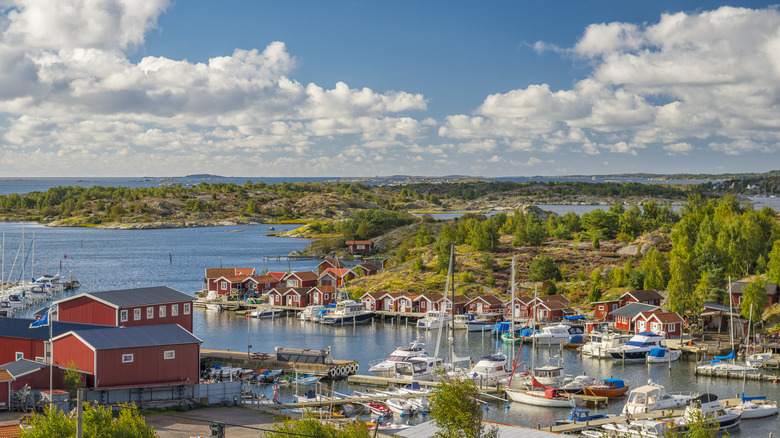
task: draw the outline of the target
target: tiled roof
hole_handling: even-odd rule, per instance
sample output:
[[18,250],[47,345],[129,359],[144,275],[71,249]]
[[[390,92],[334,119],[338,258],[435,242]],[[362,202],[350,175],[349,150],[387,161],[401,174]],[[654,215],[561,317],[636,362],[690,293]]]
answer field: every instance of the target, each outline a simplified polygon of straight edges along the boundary
[[346,244],[349,245],[360,245],[358,244],[369,245],[373,243],[369,240],[362,240],[358,241],[346,241]]
[[172,303],[176,303],[186,301],[195,301],[194,297],[174,289],[167,286],[157,286],[142,288],[121,290],[97,292],[77,295],[57,301],[56,303],[60,303],[85,296],[90,297],[118,308]]
[[20,425],[11,424],[9,425],[0,425],[0,438],[16,438],[21,436],[21,429]]
[[290,288],[285,291],[284,295],[292,294],[296,294],[302,297],[308,296],[312,288],[311,288],[305,287],[307,288]]
[[275,277],[270,275],[263,275],[261,276],[252,276],[251,278],[257,282],[260,283],[272,283],[280,281]]
[[570,302],[565,296],[555,294],[557,295],[540,296],[538,297],[541,302],[545,302],[556,301],[567,304],[571,303]]
[[684,321],[677,313],[673,312],[663,312],[661,313],[657,313],[652,316],[657,319],[663,323],[676,323]]
[[72,332],[96,350],[102,350],[156,346],[201,343],[202,341],[177,324],[167,324],[165,325],[125,327],[113,327],[103,330],[79,330]]
[[320,291],[320,292],[327,293],[337,292],[338,289],[334,286],[328,285],[320,285],[312,288],[313,289],[317,288],[316,289]]
[[481,295],[474,298],[469,301],[470,302],[480,299],[486,302],[491,305],[503,306],[503,304],[504,304],[502,300],[496,296],[492,294],[487,294],[489,295]]
[[319,276],[318,275],[318,274],[312,271],[302,271],[298,272],[294,272],[289,274],[285,277],[285,279],[289,277],[295,277],[303,281],[312,280],[317,280]]
[[206,278],[211,279],[218,278],[223,276],[242,275],[254,275],[256,269],[252,268],[211,268],[206,270]]
[[437,302],[443,299],[444,297],[442,294],[438,293],[425,293],[418,297],[418,299],[426,299],[431,302]]
[[360,266],[369,271],[378,271],[379,269],[377,266],[372,263],[368,262],[364,262],[357,266]]

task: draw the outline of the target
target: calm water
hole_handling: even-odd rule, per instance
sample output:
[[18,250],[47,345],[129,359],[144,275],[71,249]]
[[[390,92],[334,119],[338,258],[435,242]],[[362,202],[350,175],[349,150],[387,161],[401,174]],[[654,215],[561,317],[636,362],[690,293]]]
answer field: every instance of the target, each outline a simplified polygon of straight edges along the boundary
[[[222,266],[254,267],[260,270],[311,270],[318,262],[314,260],[302,261],[267,260],[262,257],[282,255],[306,247],[308,240],[267,237],[270,225],[158,230],[112,230],[44,227],[37,225],[0,223],[0,235],[5,234],[4,278],[19,278],[23,258],[29,253],[24,277],[33,276],[31,241],[35,234],[35,253],[34,276],[40,276],[45,270],[54,274],[62,261],[62,273],[75,275],[83,285],[79,292],[110,290],[159,285],[167,285],[190,294],[201,288],[205,269]],[[430,354],[434,354],[438,333],[418,331],[413,325],[382,323],[360,326],[331,327],[289,318],[270,320],[247,320],[229,312],[217,312],[195,309],[193,330],[207,348],[235,350],[237,355],[244,355],[250,343],[253,351],[270,352],[277,346],[320,349],[330,345],[334,358],[358,360],[363,374],[368,372],[369,362],[386,358],[395,346],[407,345],[421,335]],[[667,386],[671,392],[712,392],[726,398],[742,391],[742,381],[736,380],[697,378],[692,372],[694,364],[686,362],[674,363],[670,372],[666,365],[621,364],[617,361],[581,359],[573,352],[565,351],[561,354],[568,375],[586,374],[596,377],[617,377],[627,380],[631,387],[643,384],[650,378]],[[507,411],[503,403],[490,404],[486,416],[490,420],[533,427],[537,424],[545,426],[566,415],[566,410],[536,408],[512,403]],[[489,336],[457,332],[454,337],[456,355],[478,357],[501,349],[512,355],[517,354]],[[767,437],[770,431],[780,430],[780,420],[774,418],[766,420],[751,420],[744,422],[740,429],[732,432],[733,436]],[[530,347],[522,347],[519,360],[530,366],[533,357],[537,365],[557,361],[558,349],[541,348],[532,356]],[[753,395],[768,395],[770,399],[780,400],[780,391],[775,383],[747,381],[746,393]],[[610,413],[619,411],[625,401],[619,400],[609,404],[605,410]],[[447,355],[446,336],[442,336],[440,355]],[[345,392],[355,388],[347,388],[345,382],[338,382],[335,389]],[[22,228],[25,234],[25,246],[20,248]],[[291,397],[290,390],[283,391],[283,397]]]

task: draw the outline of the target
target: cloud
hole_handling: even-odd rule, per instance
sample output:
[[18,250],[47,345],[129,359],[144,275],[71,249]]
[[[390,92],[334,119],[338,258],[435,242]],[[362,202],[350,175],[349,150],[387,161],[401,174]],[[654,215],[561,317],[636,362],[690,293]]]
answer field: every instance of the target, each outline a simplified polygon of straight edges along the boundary
[[780,16],[776,8],[756,9],[722,7],[716,10],[691,13],[662,14],[656,23],[635,24],[615,22],[589,25],[572,49],[563,50],[541,41],[534,46],[537,51],[553,50],[576,57],[592,66],[591,73],[568,89],[553,89],[547,84],[533,84],[507,92],[488,95],[472,115],[450,115],[438,130],[441,137],[480,142],[493,138],[497,143],[491,151],[511,150],[555,152],[564,147],[590,155],[604,153],[637,155],[643,149],[661,149],[669,153],[684,154],[707,149],[729,154],[757,152],[776,153],[780,150],[780,120],[776,116],[777,98],[780,94]]

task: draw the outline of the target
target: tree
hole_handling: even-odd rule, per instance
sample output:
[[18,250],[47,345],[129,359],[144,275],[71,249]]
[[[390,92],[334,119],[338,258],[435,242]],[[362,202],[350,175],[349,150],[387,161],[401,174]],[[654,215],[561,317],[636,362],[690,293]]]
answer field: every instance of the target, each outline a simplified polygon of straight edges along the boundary
[[70,395],[71,400],[75,400],[77,393],[79,388],[83,388],[85,386],[82,377],[81,373],[79,373],[78,368],[75,363],[76,362],[72,360],[67,363],[67,369],[65,370],[63,378],[65,386],[67,387]]
[[273,427],[274,431],[263,433],[262,438],[288,438],[292,436],[304,436],[328,438],[367,438],[371,437],[369,429],[361,425],[351,423],[347,423],[344,429],[337,429],[333,424],[325,424],[316,419],[303,419],[296,421],[286,421],[282,423],[276,423]]
[[[756,322],[761,320],[762,318],[763,311],[767,303],[766,282],[760,278],[756,278],[756,280],[745,287],[743,291],[740,315],[745,318],[751,318],[751,322]],[[752,307],[752,316],[751,313],[751,305]]]
[[[97,404],[85,403],[83,410],[83,437],[88,438],[123,438],[127,437],[152,438],[157,436],[153,427],[146,425],[144,418],[133,405],[122,405],[118,417],[114,418],[110,407],[102,406]],[[22,429],[20,438],[28,438],[72,437],[76,435],[77,420],[75,416],[71,417],[58,409],[47,406],[42,414],[33,413],[29,420],[29,428]]]
[[483,410],[477,401],[478,395],[478,389],[471,379],[451,378],[442,373],[440,384],[433,389],[433,394],[430,398],[431,404],[431,410],[430,415],[438,429],[434,436],[438,438],[497,438],[499,429],[492,427],[487,431],[482,419]]
[[[704,414],[699,408],[686,412],[685,417],[687,426],[685,429],[669,428],[663,435],[664,438],[713,438],[719,435],[719,424],[717,418],[713,415]],[[725,437],[729,437],[727,431]]]
[[560,281],[563,279],[559,269],[552,258],[542,255],[533,260],[529,268],[530,272],[530,279],[533,281],[540,281],[549,280]]
[[697,313],[699,306],[695,299],[696,279],[696,275],[692,266],[692,249],[688,242],[687,236],[683,234],[675,239],[670,258],[670,280],[667,287],[668,291],[669,309],[679,314],[691,316]]
[[433,236],[431,236],[427,226],[423,224],[419,229],[417,234],[415,238],[415,247],[421,247],[426,246],[432,244],[434,240]]
[[661,290],[665,289],[669,278],[669,270],[665,256],[655,248],[653,248],[648,251],[640,262],[640,266],[645,275],[643,286],[645,290],[656,289]]
[[769,261],[767,264],[767,275],[770,282],[780,283],[780,239],[775,241],[771,251],[769,255]]

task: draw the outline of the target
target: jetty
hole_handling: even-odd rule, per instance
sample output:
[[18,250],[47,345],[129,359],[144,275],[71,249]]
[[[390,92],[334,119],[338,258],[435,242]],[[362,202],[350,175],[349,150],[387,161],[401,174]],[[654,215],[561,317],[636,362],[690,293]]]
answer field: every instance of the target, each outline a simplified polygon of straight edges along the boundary
[[227,365],[249,369],[281,369],[287,372],[297,372],[335,378],[356,373],[360,369],[357,360],[342,360],[330,358],[330,351],[329,347],[323,350],[295,349],[277,348],[276,353],[270,353],[230,351],[207,349],[201,349],[200,357],[201,369],[212,368],[215,364],[219,364],[223,367]]

